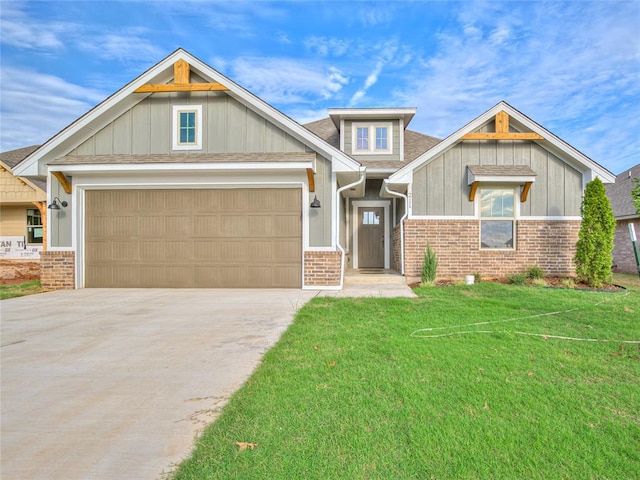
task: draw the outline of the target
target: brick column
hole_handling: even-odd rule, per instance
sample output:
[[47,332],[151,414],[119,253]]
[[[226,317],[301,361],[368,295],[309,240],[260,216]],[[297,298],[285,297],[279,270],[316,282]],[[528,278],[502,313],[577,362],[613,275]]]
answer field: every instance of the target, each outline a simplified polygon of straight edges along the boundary
[[75,289],[75,252],[71,251],[42,251],[40,255],[41,286],[46,289],[52,290],[71,289]]
[[304,251],[304,286],[308,287],[313,286],[340,286],[341,262],[341,253],[338,251]]

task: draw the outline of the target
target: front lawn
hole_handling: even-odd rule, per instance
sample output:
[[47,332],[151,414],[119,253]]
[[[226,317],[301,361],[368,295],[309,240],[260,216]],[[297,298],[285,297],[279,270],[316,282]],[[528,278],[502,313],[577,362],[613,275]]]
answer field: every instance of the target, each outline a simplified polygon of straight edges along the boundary
[[630,289],[623,293],[602,293],[481,283],[473,286],[421,288],[417,299],[352,299],[316,298],[301,310],[292,325],[249,380],[199,440],[193,456],[179,467],[175,479],[479,479],[606,479],[637,478],[640,467],[640,289]]
[[29,281],[29,282],[13,284],[0,285],[0,300],[9,298],[13,298],[28,295],[44,292],[40,284],[40,281]]

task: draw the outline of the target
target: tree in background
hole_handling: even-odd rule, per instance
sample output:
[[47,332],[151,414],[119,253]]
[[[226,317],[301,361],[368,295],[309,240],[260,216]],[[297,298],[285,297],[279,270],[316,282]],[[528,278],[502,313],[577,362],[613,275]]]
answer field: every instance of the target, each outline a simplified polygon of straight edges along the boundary
[[601,180],[597,178],[587,184],[581,207],[582,223],[579,233],[579,237],[576,247],[576,254],[574,258],[576,265],[576,272],[579,279],[596,288],[600,287],[606,283],[610,283],[612,279],[612,271],[614,239],[616,222],[610,202],[606,195],[606,190]]
[[635,207],[638,214],[640,214],[640,179],[636,178],[632,180],[637,184],[633,188],[631,193],[634,204]]

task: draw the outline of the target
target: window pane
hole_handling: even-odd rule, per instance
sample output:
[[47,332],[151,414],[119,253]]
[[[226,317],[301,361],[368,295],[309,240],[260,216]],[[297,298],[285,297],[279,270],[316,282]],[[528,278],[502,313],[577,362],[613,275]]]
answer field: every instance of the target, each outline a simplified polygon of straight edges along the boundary
[[376,150],[388,150],[388,129],[385,127],[376,127]]
[[362,220],[363,225],[379,225],[380,223],[380,216],[374,211],[363,211],[363,215]]
[[179,143],[183,144],[196,143],[196,112],[179,112]]
[[514,214],[514,191],[511,189],[485,189],[481,191],[480,216],[484,218],[513,218]]
[[504,248],[513,248],[513,221],[493,220],[481,220],[481,248],[493,248],[497,249]]
[[368,150],[369,148],[368,136],[369,130],[368,128],[357,128],[357,147],[355,147],[359,150]]
[[37,209],[27,209],[27,226],[41,226],[42,224],[42,220],[40,211]]

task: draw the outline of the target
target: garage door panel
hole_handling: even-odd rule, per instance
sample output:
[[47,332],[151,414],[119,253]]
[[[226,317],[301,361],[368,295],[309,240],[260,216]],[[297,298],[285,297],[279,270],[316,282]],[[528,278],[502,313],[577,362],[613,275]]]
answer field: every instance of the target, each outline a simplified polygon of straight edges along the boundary
[[218,237],[221,233],[221,219],[219,215],[210,215],[204,214],[198,216],[194,221],[193,225],[193,229],[195,236],[204,237],[212,237],[210,236]]
[[150,263],[164,262],[165,260],[170,261],[167,257],[165,245],[167,243],[162,239],[156,239],[158,240],[138,241],[132,241],[133,244],[139,245],[139,257],[137,263],[141,264]]
[[162,190],[86,191],[85,287],[300,287],[302,267],[301,189],[222,189],[218,190]]
[[144,214],[138,218],[138,224],[137,229],[130,232],[131,236],[139,237],[159,237],[163,236],[167,233],[165,220],[161,215],[155,215]]
[[275,231],[278,237],[297,237],[301,236],[302,231],[302,227],[301,222],[296,221],[296,215],[280,215],[275,218]]
[[196,239],[192,244],[194,258],[199,260],[200,264],[215,264],[223,259],[222,252],[219,244],[219,240],[215,239]]

